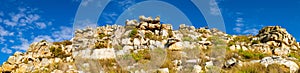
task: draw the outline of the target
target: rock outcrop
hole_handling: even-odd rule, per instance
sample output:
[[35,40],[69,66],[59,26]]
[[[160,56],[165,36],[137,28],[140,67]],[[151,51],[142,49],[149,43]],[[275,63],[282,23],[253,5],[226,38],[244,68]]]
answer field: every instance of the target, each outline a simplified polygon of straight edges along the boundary
[[4,62],[0,68],[0,72],[12,72],[16,73],[31,72],[43,72],[47,73],[51,72],[56,73],[80,73],[84,72],[89,73],[104,73],[108,72],[125,73],[130,73],[134,72],[141,73],[157,72],[166,73],[190,73],[213,72],[230,72],[233,70],[240,69],[239,67],[254,63],[258,63],[265,66],[266,69],[272,64],[277,64],[282,65],[288,69],[292,73],[299,72],[299,66],[298,66],[300,58],[299,49],[299,42],[283,28],[279,26],[269,26],[264,28],[255,36],[244,36],[230,35],[216,29],[215,28],[209,29],[207,27],[197,28],[183,24],[181,24],[179,30],[173,30],[172,24],[162,24],[159,17],[154,18],[150,17],[140,16],[138,20],[128,20],[125,22],[125,26],[115,25],[108,25],[95,28],[76,29],[73,39],[60,42],[51,42],[43,41],[32,43],[26,52],[15,52],[14,55],[10,56],[6,62]]

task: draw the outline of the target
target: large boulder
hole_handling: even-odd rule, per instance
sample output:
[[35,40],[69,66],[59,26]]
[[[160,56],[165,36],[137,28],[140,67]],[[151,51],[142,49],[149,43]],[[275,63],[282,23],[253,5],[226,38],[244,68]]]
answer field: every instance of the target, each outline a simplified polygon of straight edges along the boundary
[[267,67],[269,65],[276,63],[276,64],[285,65],[287,67],[289,67],[290,71],[290,73],[294,73],[299,70],[299,66],[294,62],[289,60],[287,60],[279,56],[272,56],[270,57],[264,57],[261,61],[260,59],[260,63]]

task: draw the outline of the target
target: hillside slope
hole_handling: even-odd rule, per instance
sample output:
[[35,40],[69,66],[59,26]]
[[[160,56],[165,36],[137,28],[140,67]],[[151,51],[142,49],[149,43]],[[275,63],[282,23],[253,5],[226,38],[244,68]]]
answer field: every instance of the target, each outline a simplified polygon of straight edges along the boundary
[[260,30],[258,34],[254,36],[250,35],[243,35],[239,36],[235,35],[230,35],[213,28],[212,29],[204,28],[196,28],[193,26],[180,25],[179,30],[173,30],[172,25],[170,24],[160,24],[160,16],[153,19],[150,17],[140,16],[139,21],[135,20],[128,20],[125,22],[126,26],[114,25],[101,26],[96,28],[79,29],[75,31],[75,36],[70,40],[59,42],[51,42],[43,41],[32,43],[26,52],[15,52],[13,56],[10,56],[8,60],[1,65],[0,72],[11,72],[18,73],[23,72],[46,73],[75,73],[79,72],[96,73],[102,72],[127,73],[135,72],[140,73],[158,72],[163,73],[188,73],[211,72],[215,73],[217,72],[234,73],[238,72],[247,73],[268,72],[266,73],[289,72],[294,73],[299,71],[300,58],[299,49],[300,49],[299,42],[283,28],[279,26],[267,26]]

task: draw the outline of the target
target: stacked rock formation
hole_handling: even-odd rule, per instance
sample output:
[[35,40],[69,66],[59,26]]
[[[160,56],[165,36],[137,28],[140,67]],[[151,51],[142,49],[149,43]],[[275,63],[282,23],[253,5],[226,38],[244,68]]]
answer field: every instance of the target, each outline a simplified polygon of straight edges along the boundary
[[[221,72],[236,72],[232,70],[241,68],[250,64],[257,63],[263,66],[263,68],[268,68],[273,65],[277,64],[284,67],[282,71],[294,73],[299,71],[300,50],[299,43],[283,28],[279,26],[269,26],[264,28],[255,36],[244,36],[230,35],[216,29],[215,28],[209,29],[207,27],[197,28],[183,24],[181,24],[178,30],[173,30],[172,24],[160,24],[160,17],[156,17],[153,19],[150,17],[140,16],[138,20],[128,20],[125,22],[125,26],[115,25],[108,25],[95,28],[77,29],[73,38],[69,41],[57,42],[51,42],[43,41],[32,43],[31,45],[25,53],[17,52],[12,56],[10,56],[6,62],[4,62],[0,68],[0,72],[9,72],[24,73],[22,72],[69,73],[77,72],[98,73],[112,72],[119,73],[146,73],[150,72],[173,73],[182,73]],[[241,69],[237,72],[248,72]],[[280,70],[281,66],[277,68]]]
[[19,52],[15,52],[14,55],[9,57],[7,61],[3,63],[0,72],[12,72],[17,73],[30,72],[28,73],[35,72],[39,73],[42,72],[48,73],[50,72],[61,73],[66,72],[73,73],[78,72],[75,68],[74,62],[74,58],[71,56],[72,54],[73,49],[70,41],[58,42],[54,43],[50,43],[46,41],[42,41],[40,42],[32,43],[28,49],[26,53]]

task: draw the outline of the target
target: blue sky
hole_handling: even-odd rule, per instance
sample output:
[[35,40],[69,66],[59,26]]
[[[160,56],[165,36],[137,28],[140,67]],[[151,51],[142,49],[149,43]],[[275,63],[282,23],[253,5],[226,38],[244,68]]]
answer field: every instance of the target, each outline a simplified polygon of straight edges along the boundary
[[[17,51],[25,52],[28,48],[31,43],[39,41],[45,39],[51,42],[58,41],[67,40],[72,38],[72,33],[73,29],[72,27],[77,10],[80,4],[81,0],[0,0],[0,48],[1,50],[0,55],[2,56],[0,59],[0,63],[4,62],[12,54]],[[280,0],[216,0],[218,7],[219,7],[226,26],[226,32],[229,34],[241,35],[250,34],[256,35],[260,29],[265,26],[270,26],[279,25],[285,28],[299,41],[300,39],[300,35],[298,29],[300,26],[300,0],[290,0],[286,1]],[[99,16],[98,25],[115,24],[122,13],[138,3],[145,2],[142,0],[111,0],[103,11],[101,15]],[[203,27],[208,25],[204,18],[202,14],[192,2],[188,0],[180,0],[176,1],[172,0],[163,0],[163,2],[167,3],[174,6],[182,12],[195,27]],[[174,15],[175,17],[161,17],[167,19],[161,22],[168,23],[174,23],[173,26],[178,26],[179,22],[175,22],[178,21],[183,20],[183,18],[176,17],[178,15]],[[214,7],[210,7],[211,14],[215,14]],[[161,12],[160,16],[165,16]],[[93,0],[84,0],[87,2]],[[135,17],[127,17],[132,19]],[[137,14],[144,13],[142,12]]]

